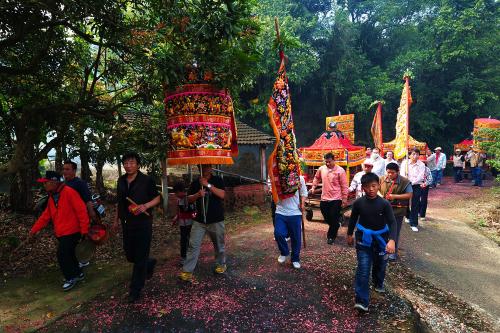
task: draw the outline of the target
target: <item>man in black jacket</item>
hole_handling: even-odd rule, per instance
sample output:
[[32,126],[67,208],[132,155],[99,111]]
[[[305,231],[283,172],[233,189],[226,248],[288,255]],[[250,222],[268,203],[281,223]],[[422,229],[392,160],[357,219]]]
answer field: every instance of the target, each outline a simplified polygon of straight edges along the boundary
[[[63,169],[62,171],[65,182],[65,184],[69,186],[78,192],[81,198],[85,204],[91,221],[97,221],[97,215],[94,209],[89,186],[87,182],[76,176],[77,168],[77,164],[70,160],[66,160],[63,164]],[[82,268],[86,267],[91,263],[88,261],[79,261],[79,267]]]
[[160,203],[160,197],[153,179],[139,171],[141,161],[137,153],[128,153],[122,156],[122,162],[126,173],[118,179],[117,188],[117,214],[114,222],[113,229],[117,229],[119,220],[121,221],[123,233],[123,245],[128,262],[134,263],[132,276],[130,285],[129,302],[133,303],[139,298],[140,292],[144,286],[145,280],[151,278],[157,260],[149,257],[152,234],[152,208]]
[[216,256],[216,262],[215,273],[222,274],[226,271],[225,245],[224,240],[225,235],[224,214],[224,208],[225,186],[222,178],[212,174],[212,165],[202,165],[200,178],[196,180],[192,183],[188,193],[188,202],[196,202],[197,212],[191,231],[188,252],[182,271],[179,276],[180,280],[189,281],[192,279],[192,273],[195,269],[200,251],[202,241],[205,234],[208,233],[213,243]]

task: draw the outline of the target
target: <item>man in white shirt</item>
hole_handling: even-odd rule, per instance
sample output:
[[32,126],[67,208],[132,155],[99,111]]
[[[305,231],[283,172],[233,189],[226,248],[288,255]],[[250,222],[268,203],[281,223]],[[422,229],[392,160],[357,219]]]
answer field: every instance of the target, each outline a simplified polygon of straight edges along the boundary
[[300,185],[294,196],[279,201],[276,205],[274,234],[280,253],[277,261],[281,264],[285,263],[286,259],[291,254],[286,240],[287,236],[291,238],[291,246],[292,250],[291,257],[292,264],[295,269],[300,269],[301,230],[302,216],[305,205],[305,200],[308,194],[304,178],[300,175]]
[[372,172],[376,174],[376,175],[380,177],[384,175],[385,173],[385,161],[380,155],[380,150],[377,148],[373,148],[370,158],[371,159],[373,163],[373,167]]
[[349,192],[356,192],[356,198],[362,197],[364,194],[361,184],[361,177],[365,174],[369,172],[372,172],[373,164],[374,163],[370,160],[372,159],[367,159],[362,163],[362,168],[363,170],[355,174],[352,180],[349,188]]
[[436,147],[435,149],[436,163],[436,169],[437,171],[436,176],[436,180],[434,180],[434,184],[435,182],[439,187],[441,184],[444,169],[446,168],[446,156],[445,154],[440,151],[442,151],[441,147]]
[[394,153],[391,151],[387,151],[386,154],[386,158],[384,162],[385,162],[385,168],[386,168],[388,164],[393,163],[399,164],[394,158]]
[[410,216],[410,224],[412,231],[418,232],[418,216],[420,208],[420,204],[422,192],[422,186],[425,186],[425,173],[426,167],[424,163],[419,160],[420,151],[416,148],[411,150],[410,157],[410,161],[408,164],[408,160],[404,160],[401,165],[400,174],[404,177],[408,178],[412,185],[412,189],[413,193],[411,201]]

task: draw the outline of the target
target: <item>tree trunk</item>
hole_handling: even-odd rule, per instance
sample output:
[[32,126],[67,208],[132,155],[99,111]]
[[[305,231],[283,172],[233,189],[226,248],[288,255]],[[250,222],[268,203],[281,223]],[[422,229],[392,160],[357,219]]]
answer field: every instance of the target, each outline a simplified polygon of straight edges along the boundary
[[16,145],[14,155],[10,162],[16,170],[11,176],[10,196],[9,197],[11,208],[15,211],[20,211],[25,212],[32,211],[34,202],[34,188],[36,188],[36,180],[39,176],[38,167],[38,160],[36,157],[35,147],[39,132],[31,129],[26,130],[24,119],[20,119],[18,126],[16,126],[16,137],[19,138]]
[[68,160],[68,156],[66,148],[68,132],[69,130],[69,125],[68,123],[63,121],[61,126],[57,131],[57,137],[60,138],[59,144],[55,147],[56,153],[55,166],[55,170],[61,173],[62,171],[64,161]]
[[38,169],[38,165],[31,165],[19,170],[11,179],[10,194],[10,205],[12,210],[20,212],[30,212],[33,210],[34,202],[34,194],[36,187],[36,180],[39,176]]
[[81,169],[81,174],[80,178],[84,180],[88,183],[90,184],[92,181],[91,177],[92,175],[91,171],[89,166],[90,158],[88,151],[84,148],[80,147],[80,151]]
[[64,144],[61,144],[56,147],[55,170],[60,173],[62,173],[63,164],[64,158],[63,153],[63,149],[62,145]]
[[96,165],[95,164],[96,170],[96,189],[99,194],[104,197],[106,193],[106,189],[104,184],[103,175],[103,168],[106,160],[98,158]]
[[330,112],[327,111],[328,114],[325,116],[336,116],[338,113],[336,109],[336,104],[337,106],[336,99],[336,95],[335,88],[333,87],[331,88],[330,97]]
[[121,164],[122,166],[120,156],[119,157],[118,154],[116,158],[117,164],[118,173],[119,177],[122,176],[122,171]]
[[92,174],[89,166],[90,160],[90,155],[88,149],[88,145],[86,141],[85,142],[84,128],[77,128],[77,137],[78,135],[77,141],[79,148],[81,164],[81,171],[80,178],[90,184],[92,180],[91,178]]

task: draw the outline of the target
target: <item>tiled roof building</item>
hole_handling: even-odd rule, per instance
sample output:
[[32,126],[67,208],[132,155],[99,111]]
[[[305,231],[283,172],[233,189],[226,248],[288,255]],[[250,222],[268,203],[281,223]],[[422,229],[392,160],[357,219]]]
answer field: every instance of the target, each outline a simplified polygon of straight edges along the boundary
[[240,121],[236,120],[238,144],[249,145],[267,145],[274,144],[275,140],[275,137],[267,134],[256,129]]

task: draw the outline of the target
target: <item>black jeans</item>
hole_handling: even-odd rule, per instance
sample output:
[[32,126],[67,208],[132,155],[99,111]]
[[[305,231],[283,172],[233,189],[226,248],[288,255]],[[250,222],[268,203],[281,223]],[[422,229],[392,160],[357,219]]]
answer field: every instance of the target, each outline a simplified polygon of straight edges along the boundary
[[340,226],[339,221],[342,203],[342,200],[335,200],[331,201],[320,201],[320,209],[325,221],[329,226],[327,234],[327,239],[335,239],[337,236],[338,230]]
[[127,260],[134,264],[130,286],[131,291],[138,292],[144,287],[145,282],[148,269],[152,264],[152,259],[149,258],[150,248],[152,236],[152,227],[150,224],[146,224],[143,228],[128,229],[125,225],[123,229],[123,245]]
[[418,226],[418,217],[420,209],[421,203],[421,199],[422,189],[420,185],[420,184],[416,185],[412,185],[412,186],[413,193],[411,201],[410,218],[410,225],[415,227]]
[[404,216],[395,216],[397,231],[397,236],[395,241],[396,253],[396,255],[399,247],[399,238],[401,229]]
[[81,238],[81,233],[74,233],[74,234],[58,237],[57,259],[61,270],[66,280],[72,279],[78,276],[81,272],[77,258],[76,259],[75,249]]
[[457,184],[457,182],[461,182],[463,179],[463,167],[453,167],[454,173],[454,180]]
[[426,213],[428,202],[429,186],[424,187],[426,188],[421,188],[420,206],[419,211],[419,216],[421,217],[425,217],[426,215]]
[[186,258],[187,250],[189,243],[190,234],[192,226],[193,225],[189,225],[185,226],[180,226],[180,252],[181,258]]

